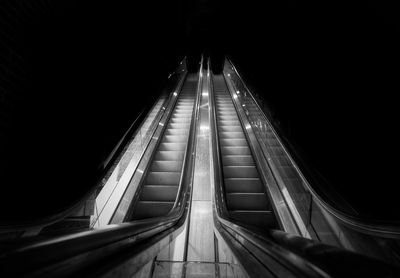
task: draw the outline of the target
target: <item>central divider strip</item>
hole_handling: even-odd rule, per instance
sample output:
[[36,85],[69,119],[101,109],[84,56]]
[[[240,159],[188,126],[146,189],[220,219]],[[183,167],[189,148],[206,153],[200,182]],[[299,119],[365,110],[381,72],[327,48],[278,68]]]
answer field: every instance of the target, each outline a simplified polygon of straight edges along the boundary
[[191,211],[190,218],[189,236],[187,250],[187,261],[215,262],[214,238],[212,208],[211,182],[210,159],[211,155],[210,150],[210,116],[209,97],[210,75],[203,69],[203,82],[202,86],[198,124],[197,128],[195,165]]

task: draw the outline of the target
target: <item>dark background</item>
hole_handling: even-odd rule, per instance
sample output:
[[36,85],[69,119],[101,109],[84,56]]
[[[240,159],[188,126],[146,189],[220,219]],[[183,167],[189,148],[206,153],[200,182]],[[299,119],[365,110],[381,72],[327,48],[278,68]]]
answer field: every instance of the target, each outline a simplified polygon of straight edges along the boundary
[[310,167],[317,172],[361,213],[381,219],[399,220],[399,208],[396,191],[398,184],[398,163],[397,108],[399,53],[399,7],[384,1],[274,1],[148,1],[134,4],[121,1],[39,1],[3,1],[0,5],[0,124],[0,218],[1,222],[16,222],[43,217],[64,210],[91,189],[99,164],[110,152],[143,107],[151,103],[166,85],[168,75],[186,54],[189,59],[190,70],[196,70],[200,53],[211,54],[215,73],[220,71],[224,55],[230,56],[250,88],[263,97],[270,108],[276,125]]

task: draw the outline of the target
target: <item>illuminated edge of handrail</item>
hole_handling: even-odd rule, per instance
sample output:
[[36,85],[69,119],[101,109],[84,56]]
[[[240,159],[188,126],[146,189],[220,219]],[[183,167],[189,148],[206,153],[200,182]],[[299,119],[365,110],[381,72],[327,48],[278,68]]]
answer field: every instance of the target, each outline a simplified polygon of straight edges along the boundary
[[[195,154],[192,152],[189,153],[189,150],[194,150],[195,148],[194,131],[192,130],[196,129],[198,116],[199,112],[199,107],[201,95],[201,91],[203,80],[202,74],[203,68],[203,56],[201,56],[200,67],[198,75],[199,75],[199,78],[196,91],[196,99],[195,101],[193,110],[194,112],[192,116],[190,129],[189,134],[189,135],[194,137],[193,138],[189,137],[185,152],[183,161],[183,165],[187,164],[186,163],[187,157],[189,155],[193,156]],[[182,182],[183,184],[184,171],[182,171],[181,174],[180,181],[178,187],[178,194],[175,201],[172,209],[171,210],[172,212],[175,208],[175,207],[179,205],[179,195],[181,194]],[[190,147],[189,144],[193,144]]]

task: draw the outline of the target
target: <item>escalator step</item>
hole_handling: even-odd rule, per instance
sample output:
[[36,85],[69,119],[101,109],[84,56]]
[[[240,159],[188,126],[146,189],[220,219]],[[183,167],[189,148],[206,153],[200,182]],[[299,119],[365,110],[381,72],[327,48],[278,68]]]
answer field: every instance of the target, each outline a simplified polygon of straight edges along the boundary
[[190,122],[191,118],[176,117],[172,117],[171,120],[171,124],[190,124]]
[[240,131],[241,132],[235,131],[229,132],[223,131],[225,132],[220,132],[220,137],[221,139],[230,138],[234,139],[235,138],[240,139],[244,139],[245,137],[244,133]]
[[[154,158],[156,160],[169,160],[167,161],[174,160],[183,160],[184,156],[184,151],[157,151]],[[179,136],[182,137],[184,136]]]
[[227,193],[226,196],[228,210],[266,210],[270,207],[269,206],[266,196],[262,193]]
[[175,143],[182,142],[186,144],[187,138],[183,136],[173,135],[165,135],[163,138],[162,142],[171,142]]
[[161,143],[159,146],[158,150],[163,151],[184,151],[186,146],[186,144],[182,143]]
[[224,166],[255,166],[254,160],[253,159],[251,155],[223,155],[222,157],[222,161]]
[[243,132],[242,127],[240,125],[230,126],[220,126],[219,124],[218,129],[221,132]]
[[172,209],[174,202],[168,202],[148,201],[139,201],[136,206],[133,216],[133,219],[141,219],[155,217],[164,215]]
[[218,124],[222,126],[240,126],[240,124],[239,120],[218,120]]
[[229,139],[225,139],[221,138],[220,141],[221,145],[224,146],[247,146],[247,142],[246,139]]
[[231,218],[243,223],[256,226],[267,229],[270,228],[276,228],[277,226],[276,221],[274,215],[272,211],[262,211],[240,210],[236,210],[234,211],[229,211],[230,216]]
[[153,161],[151,166],[150,171],[155,172],[180,172],[182,168],[183,161]]
[[177,194],[178,186],[172,185],[174,186],[168,185],[145,185],[141,194],[140,200],[147,201],[165,201],[174,202],[176,198]]
[[190,126],[190,121],[186,121],[186,122],[179,123],[175,123],[171,122],[168,126],[168,128],[175,129],[186,129],[188,130]]
[[146,178],[145,184],[156,185],[178,185],[179,183],[181,173],[179,172],[149,172]]
[[226,178],[225,180],[225,184],[226,192],[229,193],[239,192],[244,193],[263,193],[263,186],[261,180],[258,178]]
[[189,128],[182,128],[176,129],[168,128],[166,132],[164,133],[167,135],[174,135],[187,136],[189,132]]
[[223,172],[225,177],[228,178],[258,178],[259,176],[257,170],[255,166],[223,166]]

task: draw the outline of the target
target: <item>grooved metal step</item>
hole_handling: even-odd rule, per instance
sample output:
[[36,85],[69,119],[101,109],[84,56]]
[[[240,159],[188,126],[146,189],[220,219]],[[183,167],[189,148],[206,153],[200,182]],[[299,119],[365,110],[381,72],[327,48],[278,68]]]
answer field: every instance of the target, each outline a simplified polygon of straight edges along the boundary
[[186,146],[184,143],[172,143],[164,142],[159,145],[159,150],[162,151],[184,151]]
[[221,146],[221,151],[222,155],[247,155],[251,154],[251,153],[250,149],[246,146]]
[[247,146],[247,142],[246,139],[243,138],[242,140],[241,138],[237,139],[236,138],[234,139],[230,138],[230,139],[221,138],[220,140],[220,144],[223,146]]
[[236,166],[223,166],[224,175],[225,177],[234,178],[242,178],[240,177],[247,178],[257,178],[260,176],[259,175],[255,166],[238,166],[234,165]]
[[253,159],[251,155],[223,155],[222,157],[222,161],[225,167],[226,166],[255,166],[254,160]]
[[224,132],[222,131],[233,132],[243,132],[243,130],[241,126],[240,125],[232,126],[223,126],[219,125],[219,131]]
[[174,129],[188,129],[190,125],[190,122],[188,121],[186,122],[177,123],[173,123],[171,122],[168,126],[169,128]]
[[255,193],[253,192],[249,193],[237,192],[235,193],[227,193],[226,196],[227,204],[229,208],[229,210],[268,210],[269,206],[268,205],[267,199],[265,197],[264,193]]
[[241,192],[244,193],[262,193],[264,192],[262,183],[260,179],[258,178],[225,178],[225,184],[226,192],[229,193]]
[[274,215],[272,211],[264,211],[244,210],[239,210],[235,211],[230,211],[230,217],[235,220],[241,222],[252,225],[260,227],[266,229],[277,226],[276,220]]
[[169,202],[149,201],[139,201],[136,205],[135,210],[133,214],[133,219],[141,219],[155,217],[163,215],[167,213],[172,209],[174,202]]
[[242,139],[246,138],[245,137],[244,133],[240,131],[237,131],[223,132],[221,130],[220,134],[220,138],[226,139],[224,138],[233,139],[238,138]]
[[182,168],[182,165],[183,161],[177,160],[172,161],[166,160],[162,161],[153,161],[150,170],[153,172],[180,172]]
[[152,201],[156,200],[159,201],[165,201],[174,202],[177,194],[178,186],[168,185],[145,185],[143,189],[140,199],[144,201]]
[[185,128],[175,129],[169,128],[166,132],[165,134],[168,135],[187,135],[189,131],[188,127],[186,130]]
[[162,140],[162,142],[167,142],[174,143],[172,142],[179,143],[184,142],[186,145],[187,138],[183,136],[175,135],[165,135]]
[[151,184],[158,185],[156,184],[163,185],[177,185],[179,184],[180,176],[181,172],[173,172],[161,171],[159,172],[149,172],[146,179],[146,184]]
[[155,156],[154,159],[155,160],[183,160],[184,155],[184,151],[157,151]]

